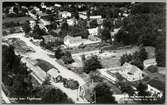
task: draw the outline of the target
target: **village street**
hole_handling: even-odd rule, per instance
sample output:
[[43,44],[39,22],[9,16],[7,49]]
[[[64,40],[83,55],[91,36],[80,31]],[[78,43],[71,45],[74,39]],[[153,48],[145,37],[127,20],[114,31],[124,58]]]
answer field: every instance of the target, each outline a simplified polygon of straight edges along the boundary
[[[24,37],[24,33],[15,33],[17,34],[12,34],[5,37],[3,38],[18,38],[26,43],[26,45],[27,45],[33,48],[34,51],[35,49],[35,53],[29,53],[27,57],[29,57],[33,59],[41,59],[46,61],[53,65],[60,71],[60,75],[63,77],[68,79],[69,78],[73,79],[79,82],[80,86],[86,83],[85,82],[80,76],[79,76],[73,72],[64,67],[57,63],[55,58],[48,57],[50,56],[48,55],[52,53],[50,53],[47,51],[46,51],[39,46],[34,45],[31,41],[30,43],[30,38],[28,38]],[[53,85],[58,88],[60,89],[68,95],[74,102],[78,103],[77,99],[78,95],[77,97],[77,91],[79,90],[74,90],[68,89],[63,86],[63,84],[57,83],[53,83],[52,81],[52,85]],[[79,98],[79,102],[83,103],[86,102],[87,102],[87,101],[80,99]]]

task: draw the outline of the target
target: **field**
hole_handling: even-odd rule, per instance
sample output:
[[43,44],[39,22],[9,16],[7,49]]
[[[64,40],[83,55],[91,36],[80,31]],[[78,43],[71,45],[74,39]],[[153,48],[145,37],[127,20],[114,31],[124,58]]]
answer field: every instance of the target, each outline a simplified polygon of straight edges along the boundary
[[11,41],[12,39],[12,43],[15,48],[17,52],[24,54],[31,52],[34,52],[34,49],[31,47],[27,46],[25,42],[21,40],[16,38],[12,38]]
[[16,22],[23,23],[28,20],[34,20],[30,17],[5,17],[7,18],[3,19],[3,23],[15,22],[16,24]]
[[107,68],[120,66],[120,64],[119,59],[114,59],[111,57],[107,58],[105,58],[101,60],[101,62],[104,68]]

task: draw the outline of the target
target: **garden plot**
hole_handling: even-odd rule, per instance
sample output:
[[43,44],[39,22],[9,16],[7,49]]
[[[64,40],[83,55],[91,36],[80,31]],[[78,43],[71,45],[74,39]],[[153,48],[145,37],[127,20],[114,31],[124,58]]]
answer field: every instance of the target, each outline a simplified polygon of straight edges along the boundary
[[15,48],[16,52],[23,54],[30,53],[31,52],[35,52],[33,48],[28,46],[27,46],[25,42],[17,38],[13,38],[13,40],[11,37],[11,43],[9,44],[12,44]]

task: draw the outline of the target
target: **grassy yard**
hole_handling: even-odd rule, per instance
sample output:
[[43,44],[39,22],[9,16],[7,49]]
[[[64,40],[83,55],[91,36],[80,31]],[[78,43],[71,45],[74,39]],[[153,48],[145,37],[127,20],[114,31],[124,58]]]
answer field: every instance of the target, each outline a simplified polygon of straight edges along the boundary
[[16,22],[23,23],[27,20],[34,20],[30,17],[25,17],[27,16],[23,17],[8,17],[2,20],[3,23],[15,22],[16,24]]
[[77,53],[90,51],[99,50],[99,44],[98,43],[94,43],[96,44],[87,45],[83,48],[75,48],[67,49],[67,51],[69,51],[73,54]]
[[111,57],[107,58],[101,59],[101,62],[104,68],[107,68],[120,66],[120,64],[119,59],[114,59]]
[[34,49],[31,47],[27,45],[26,44],[25,42],[19,39],[15,38],[11,38],[11,40],[14,42],[12,43],[14,46],[16,51],[21,52],[19,53],[25,54],[30,52],[34,52]]
[[149,79],[154,79],[154,78],[159,80],[163,82],[165,82],[165,75],[158,73],[160,72],[152,73],[147,70],[144,70],[144,72],[151,78]]
[[46,72],[51,69],[56,67],[53,66],[53,65],[48,62],[41,59],[37,59],[38,63],[36,65],[38,66]]
[[148,53],[148,58],[154,58],[155,56],[155,48],[150,46],[146,46],[145,48],[147,53]]

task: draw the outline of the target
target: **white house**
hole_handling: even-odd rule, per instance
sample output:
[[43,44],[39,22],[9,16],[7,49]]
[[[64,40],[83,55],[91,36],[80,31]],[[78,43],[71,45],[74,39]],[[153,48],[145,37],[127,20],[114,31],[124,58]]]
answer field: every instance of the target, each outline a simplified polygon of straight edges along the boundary
[[81,36],[75,37],[74,37],[67,35],[64,39],[64,43],[67,47],[72,48],[73,47],[77,47],[81,45],[82,44],[86,45],[90,44],[99,43],[100,41],[101,40],[94,41],[87,39],[82,39]]
[[127,79],[127,80],[133,82],[131,81],[135,81],[143,79],[143,72],[137,67],[128,63],[124,63],[121,70],[119,72],[123,77]]
[[49,70],[48,69],[47,73],[52,79],[57,77],[59,75],[59,71],[57,69],[53,68]]
[[61,7],[61,5],[56,3],[53,5],[56,7]]
[[147,92],[148,90],[151,94],[152,95],[157,94],[159,96],[157,97],[162,97],[162,92],[154,87],[148,84],[148,87]]
[[98,35],[98,27],[94,28],[88,29],[89,35],[96,36]]
[[64,12],[59,12],[59,15],[63,18],[67,18],[72,16],[72,14],[71,13],[67,11],[62,11]]
[[165,91],[165,83],[157,79],[154,79],[150,80],[148,83],[147,81],[148,87],[147,91],[149,91],[150,92],[152,96],[162,97],[163,93],[164,91],[165,93],[164,89]]
[[74,37],[67,35],[64,39],[64,44],[68,47],[76,47],[80,45],[82,41],[82,39],[79,35],[79,37]]
[[143,65],[144,63],[144,68],[146,68],[152,65],[157,65],[156,59],[155,58],[152,58],[144,60]]
[[114,30],[110,32],[111,34],[111,36],[115,36],[119,31],[121,28],[115,28]]
[[102,76],[103,77],[115,84],[116,82],[117,80],[118,82],[117,78],[114,73],[110,72],[110,70],[106,69],[100,69],[98,70]]
[[79,17],[83,19],[87,19],[87,13],[85,12],[79,12]]
[[9,10],[9,14],[12,14],[10,13],[16,14],[14,11],[14,6],[12,6]]
[[100,15],[96,15],[98,16],[90,16],[90,19],[102,19],[102,16]]
[[29,20],[29,24],[32,30],[33,28],[34,30],[34,28],[36,24],[37,23],[33,20]]
[[69,19],[67,19],[67,24],[70,26],[74,26],[76,24],[76,20],[73,18]]

